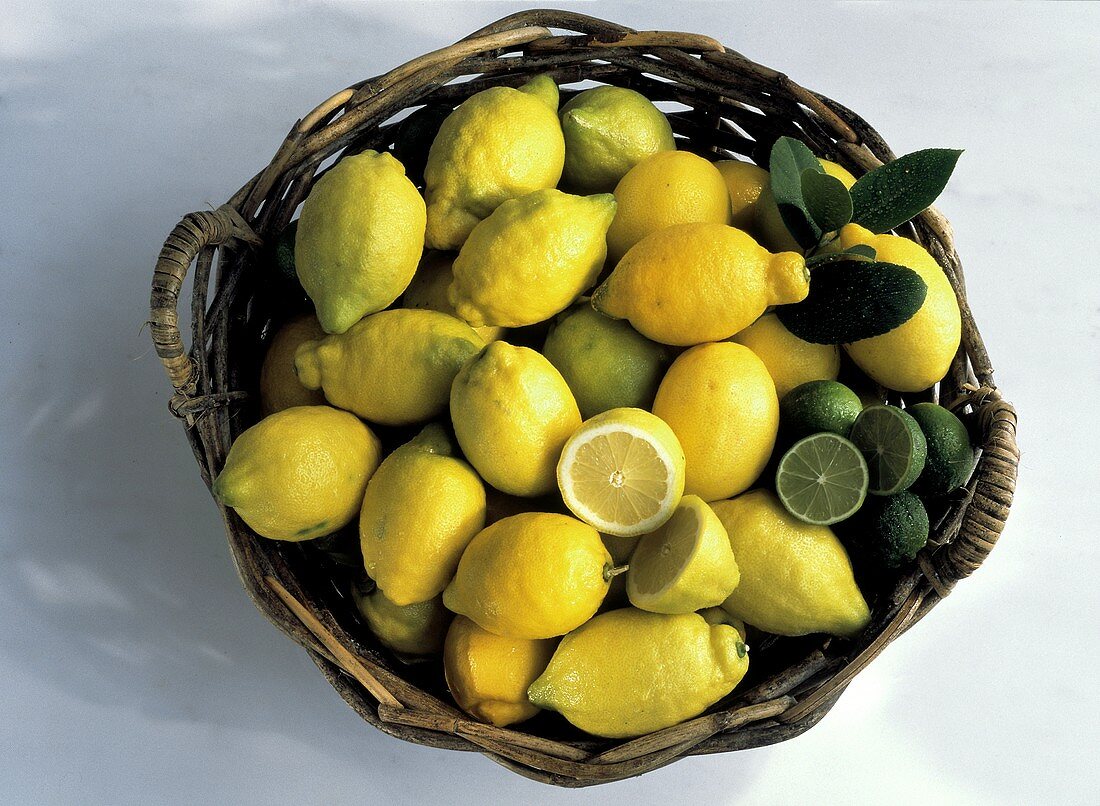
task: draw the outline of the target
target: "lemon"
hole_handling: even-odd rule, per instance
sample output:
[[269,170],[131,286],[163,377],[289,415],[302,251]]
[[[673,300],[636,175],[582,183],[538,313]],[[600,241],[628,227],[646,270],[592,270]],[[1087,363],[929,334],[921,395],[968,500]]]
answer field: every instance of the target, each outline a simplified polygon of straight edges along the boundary
[[750,487],[766,466],[774,445],[779,421],[778,402],[773,383],[763,363],[747,348],[738,344],[725,342],[700,345],[685,352],[672,364],[660,386],[652,410],[672,428],[684,450],[687,471],[685,493],[694,494],[707,501],[730,497]]
[[626,608],[601,614],[563,638],[545,671],[528,688],[528,698],[537,706],[558,711],[573,725],[594,735],[612,738],[633,737],[666,728],[698,715],[733,690],[748,670],[748,653],[744,641],[733,626],[708,624],[699,614],[664,615]]
[[487,482],[499,490],[513,495],[531,497],[553,492],[556,486],[555,469],[564,444],[581,423],[580,413],[567,384],[550,362],[534,350],[497,341],[489,345],[474,359],[467,363],[454,379],[450,397],[450,412],[456,435],[465,456]]
[[265,418],[236,437],[222,470],[212,485],[213,496],[224,506],[233,508],[246,524],[262,537],[292,541],[308,540],[333,533],[351,521],[359,511],[366,485],[381,460],[381,445],[372,431],[353,415],[327,406],[302,406],[282,410]]
[[957,298],[943,270],[932,256],[920,245],[906,238],[892,235],[875,235],[854,223],[841,229],[839,244],[843,250],[859,244],[871,245],[876,251],[878,261],[905,266],[915,271],[927,285],[927,294],[921,307],[911,319],[887,333],[845,345],[847,353],[863,371],[878,383],[890,389],[905,392],[914,392],[928,388],[945,376],[959,347],[961,335],[961,319]]
[[803,257],[791,252],[772,255],[741,230],[712,222],[670,226],[637,242],[593,294],[592,305],[607,316],[627,319],[640,333],[659,343],[684,346],[725,339],[751,325],[771,305],[799,302],[807,296],[809,288],[808,274]]
[[[424,254],[416,273],[403,295],[401,301],[401,307],[413,309],[426,309],[438,311],[457,317],[455,310],[448,297],[448,290],[453,280],[453,254],[436,251],[429,251]],[[502,338],[507,329],[495,326],[474,327],[474,329],[486,344]]]
[[[627,567],[631,556],[638,543],[638,537],[623,537],[601,533],[601,539],[612,558],[614,565],[618,568]],[[627,573],[617,573],[612,577],[608,592],[603,601],[600,608],[601,612],[620,608],[630,605],[626,590],[626,583]]]
[[543,355],[560,371],[573,393],[583,417],[588,418],[613,408],[630,407],[648,409],[651,405],[661,378],[671,358],[669,349],[642,336],[629,323],[602,315],[589,305],[581,305],[563,313],[548,334],[543,347]]
[[447,685],[458,705],[478,720],[502,727],[529,719],[540,711],[527,699],[527,688],[544,670],[558,642],[551,639],[536,640],[498,636],[483,629],[469,619],[458,615],[447,632],[444,650],[444,668]]
[[711,506],[726,528],[741,574],[740,583],[722,606],[733,616],[761,630],[779,635],[794,636],[823,632],[848,637],[860,632],[870,621],[869,608],[854,579],[851,563],[842,544],[828,527],[803,523],[787,512],[772,492],[755,490],[730,500],[714,502]]
[[[787,229],[771,191],[769,174],[769,180],[765,185],[756,205],[756,212],[753,232],[758,234],[760,242],[773,251],[793,251],[801,253],[802,249]],[[843,167],[829,160],[819,159],[826,174],[840,180],[848,190],[855,184],[856,178]]]
[[484,525],[486,516],[486,496],[481,480],[467,463],[454,456],[454,449],[442,425],[433,424],[424,428],[416,438],[397,449],[384,460],[367,485],[359,523],[361,546],[366,572],[391,601],[401,606],[427,600],[441,593],[453,576],[465,547]]
[[739,581],[739,572],[725,529],[710,507],[697,496],[687,494],[681,501],[671,518],[658,529],[640,538],[630,560],[626,583],[629,600],[637,608],[651,612],[671,614],[690,613],[702,608],[719,606],[732,592]]
[[384,309],[399,297],[413,276],[424,246],[425,203],[399,162],[390,155],[370,150],[341,160],[318,180],[304,203],[297,230],[294,259],[299,281],[316,306],[318,320],[327,333],[343,333],[365,315]]
[[578,520],[562,514],[530,512],[506,518],[487,527],[476,535],[463,554],[454,578],[444,592],[444,602],[450,610],[471,619],[484,629],[496,634],[519,638],[540,639],[563,635],[588,620],[596,612],[608,590],[612,561],[596,530]]
[[427,205],[427,226],[425,242],[429,248],[451,250],[460,248],[477,223],[488,216],[504,201],[522,196],[539,189],[554,187],[560,179],[565,157],[565,145],[557,115],[558,87],[548,75],[535,78],[519,89],[497,86],[478,92],[465,101],[443,121],[429,151],[424,173]]
[[750,348],[764,363],[773,379],[778,397],[782,398],[797,386],[807,382],[819,380],[834,380],[838,377],[840,366],[840,349],[835,345],[824,345],[807,342],[794,335],[782,324],[774,313],[766,313],[751,325],[733,336],[731,340]]
[[391,601],[378,588],[365,594],[359,586],[352,586],[352,599],[368,627],[381,643],[400,655],[417,656],[433,655],[441,652],[451,617],[450,612],[444,607],[440,595],[426,601],[400,606]]
[[555,189],[545,189],[505,202],[474,228],[454,263],[449,298],[459,316],[474,326],[518,327],[538,323],[562,311],[595,282],[606,257],[605,234],[615,212],[614,198],[609,194],[585,197],[569,195]]
[[616,86],[601,86],[580,92],[562,108],[560,117],[566,147],[563,180],[568,187],[582,193],[611,192],[622,177],[635,165],[655,153],[675,150],[675,141],[668,119],[652,102],[636,91]]
[[637,408],[619,408],[604,412],[586,421],[565,443],[557,469],[558,485],[565,503],[575,515],[604,533],[619,536],[635,536],[654,530],[671,517],[682,496],[685,477],[684,453],[672,429],[655,415]]
[[673,225],[697,222],[728,224],[730,219],[730,197],[721,173],[707,160],[689,152],[677,151],[663,151],[648,157],[628,171],[615,188],[614,194],[617,205],[616,215],[607,234],[608,256],[612,265],[620,260],[632,246],[648,235]]
[[345,333],[301,345],[297,350],[295,364],[299,379],[307,389],[322,388],[329,402],[373,422],[388,425],[402,425],[429,420],[446,409],[451,383],[461,367],[485,345],[481,337],[459,319],[437,311],[425,310],[392,309],[366,317]]
[[297,347],[304,342],[323,338],[326,334],[313,314],[305,314],[290,320],[279,330],[271,341],[264,358],[259,381],[261,413],[265,416],[287,408],[306,405],[321,405],[325,403],[324,395],[320,391],[306,389],[299,380],[294,369],[294,358]]
[[727,611],[720,606],[716,606],[703,609],[698,612],[708,624],[715,625],[723,624],[731,626],[735,628],[743,641],[747,641],[747,631],[744,622],[731,616]]
[[770,175],[768,171],[750,163],[737,160],[723,160],[715,163],[727,186],[731,202],[731,225],[747,232],[752,230],[755,220],[757,203],[763,191],[769,185]]

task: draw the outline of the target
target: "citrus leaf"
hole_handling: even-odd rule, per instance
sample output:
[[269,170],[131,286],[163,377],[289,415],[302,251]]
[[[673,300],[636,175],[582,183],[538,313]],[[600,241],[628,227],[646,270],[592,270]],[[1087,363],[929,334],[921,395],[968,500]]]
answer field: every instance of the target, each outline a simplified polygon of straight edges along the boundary
[[840,180],[825,173],[806,168],[801,174],[801,190],[805,206],[815,224],[824,232],[834,232],[850,222],[853,210],[852,200],[847,189]]
[[820,240],[822,231],[814,221],[804,202],[802,187],[802,173],[808,169],[823,173],[823,168],[810,150],[799,140],[784,136],[777,139],[771,150],[769,160],[770,186],[783,222],[794,239],[804,248],[815,246]]
[[845,251],[843,252],[820,253],[806,259],[806,264],[808,268],[812,270],[824,264],[852,261],[873,262],[875,257],[868,257],[862,254],[852,254]]
[[876,260],[877,256],[877,252],[872,246],[865,244],[857,244],[845,250],[844,254],[847,254],[866,258],[872,261]]
[[818,265],[811,273],[809,294],[805,300],[795,304],[778,306],[775,311],[782,324],[799,338],[816,344],[839,344],[852,342],[886,333],[906,322],[920,309],[927,293],[927,285],[913,269],[889,263],[847,260]]
[[850,191],[854,209],[852,221],[875,233],[885,233],[908,221],[933,203],[945,186],[953,171],[962,151],[949,149],[926,149],[905,155],[866,174],[857,181]]

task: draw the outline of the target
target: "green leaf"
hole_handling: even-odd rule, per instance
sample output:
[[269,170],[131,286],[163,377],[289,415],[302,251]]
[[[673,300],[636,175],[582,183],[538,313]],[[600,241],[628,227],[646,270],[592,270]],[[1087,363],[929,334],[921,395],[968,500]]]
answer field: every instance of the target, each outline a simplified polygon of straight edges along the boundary
[[852,220],[875,233],[887,232],[910,220],[933,203],[945,186],[953,171],[962,150],[926,149],[903,156],[868,173],[859,179],[850,191],[854,209]]
[[779,138],[772,147],[769,160],[770,186],[776,203],[785,225],[792,236],[804,249],[814,246],[820,241],[823,232],[810,215],[803,197],[802,184],[802,175],[805,170],[824,171],[814,154],[801,141],[784,136]]
[[806,168],[801,174],[801,190],[805,206],[815,224],[824,232],[832,232],[838,230],[850,221],[853,211],[853,203],[848,191],[840,180],[825,173]]
[[805,300],[795,304],[779,306],[774,310],[784,326],[801,339],[817,344],[839,344],[852,342],[886,333],[906,322],[920,309],[927,293],[927,285],[914,270],[896,264],[856,260],[848,260],[818,265],[811,273],[809,294]]
[[872,261],[877,260],[877,252],[872,246],[865,244],[857,244],[845,250],[844,254],[852,255],[866,258]]

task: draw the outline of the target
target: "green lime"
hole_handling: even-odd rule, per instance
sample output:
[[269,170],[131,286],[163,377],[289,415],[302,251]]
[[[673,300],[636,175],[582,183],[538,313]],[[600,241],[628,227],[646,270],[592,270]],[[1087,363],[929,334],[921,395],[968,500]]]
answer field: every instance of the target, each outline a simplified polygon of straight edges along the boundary
[[927,459],[923,470],[913,487],[916,491],[929,495],[944,495],[962,486],[970,476],[975,464],[975,453],[971,446],[966,427],[957,416],[945,408],[934,403],[926,402],[911,406],[907,410],[918,424],[927,441]]
[[819,525],[828,525],[843,521],[859,510],[865,499],[868,488],[868,466],[860,451],[851,441],[831,432],[822,432],[804,438],[791,447],[780,460],[776,474],[776,491],[781,501],[790,513],[804,522]]
[[851,547],[856,555],[870,561],[875,566],[896,569],[908,564],[926,544],[929,536],[929,516],[920,498],[907,490],[894,495],[869,499],[856,518],[851,521],[852,529],[846,530],[851,536]]
[[780,427],[783,444],[790,444],[814,433],[829,432],[846,437],[863,408],[861,400],[850,388],[834,380],[815,380],[798,385],[780,400]]
[[884,496],[891,495],[906,489],[916,481],[925,465],[928,444],[916,420],[896,406],[876,405],[867,408],[859,415],[851,429],[849,436],[862,453],[867,462],[870,473],[870,492],[874,495]]
[[624,407],[649,409],[671,357],[669,349],[642,336],[625,320],[611,319],[585,304],[565,312],[554,325],[546,339],[543,350],[545,356],[561,374],[573,393],[583,418],[587,419],[610,409]]

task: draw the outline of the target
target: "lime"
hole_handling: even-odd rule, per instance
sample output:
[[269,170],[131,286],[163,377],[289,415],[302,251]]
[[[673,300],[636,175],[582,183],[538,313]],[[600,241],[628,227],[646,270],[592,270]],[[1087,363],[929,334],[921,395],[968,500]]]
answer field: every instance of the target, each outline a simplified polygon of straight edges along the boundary
[[923,471],[913,487],[919,492],[930,495],[944,495],[962,486],[970,476],[975,464],[975,455],[970,443],[966,427],[957,416],[947,409],[931,402],[912,405],[907,410],[918,424],[927,441],[927,458]]
[[780,440],[782,444],[789,445],[809,435],[822,432],[829,432],[846,437],[863,408],[861,400],[850,388],[834,380],[815,380],[798,385],[780,399]]
[[818,525],[830,525],[844,520],[859,510],[865,499],[868,488],[868,467],[860,451],[851,441],[831,432],[822,432],[802,439],[789,449],[780,460],[776,475],[776,491],[782,503],[793,516],[807,523]]
[[903,491],[894,495],[871,498],[851,524],[852,529],[848,530],[854,554],[867,560],[875,566],[896,569],[912,561],[920,550],[926,545],[929,534],[929,517],[921,499],[909,491]]
[[867,408],[861,413],[852,427],[849,436],[864,455],[870,471],[870,492],[874,495],[891,495],[906,489],[916,481],[925,466],[927,451],[927,443],[916,420],[911,416],[897,407],[886,405],[875,405]]
[[670,519],[660,528],[640,538],[631,556],[626,585],[629,600],[635,607],[652,612],[669,614],[690,613],[702,608],[719,606],[730,594],[739,582],[739,574],[727,532],[711,508],[699,496],[689,495],[684,497]]

